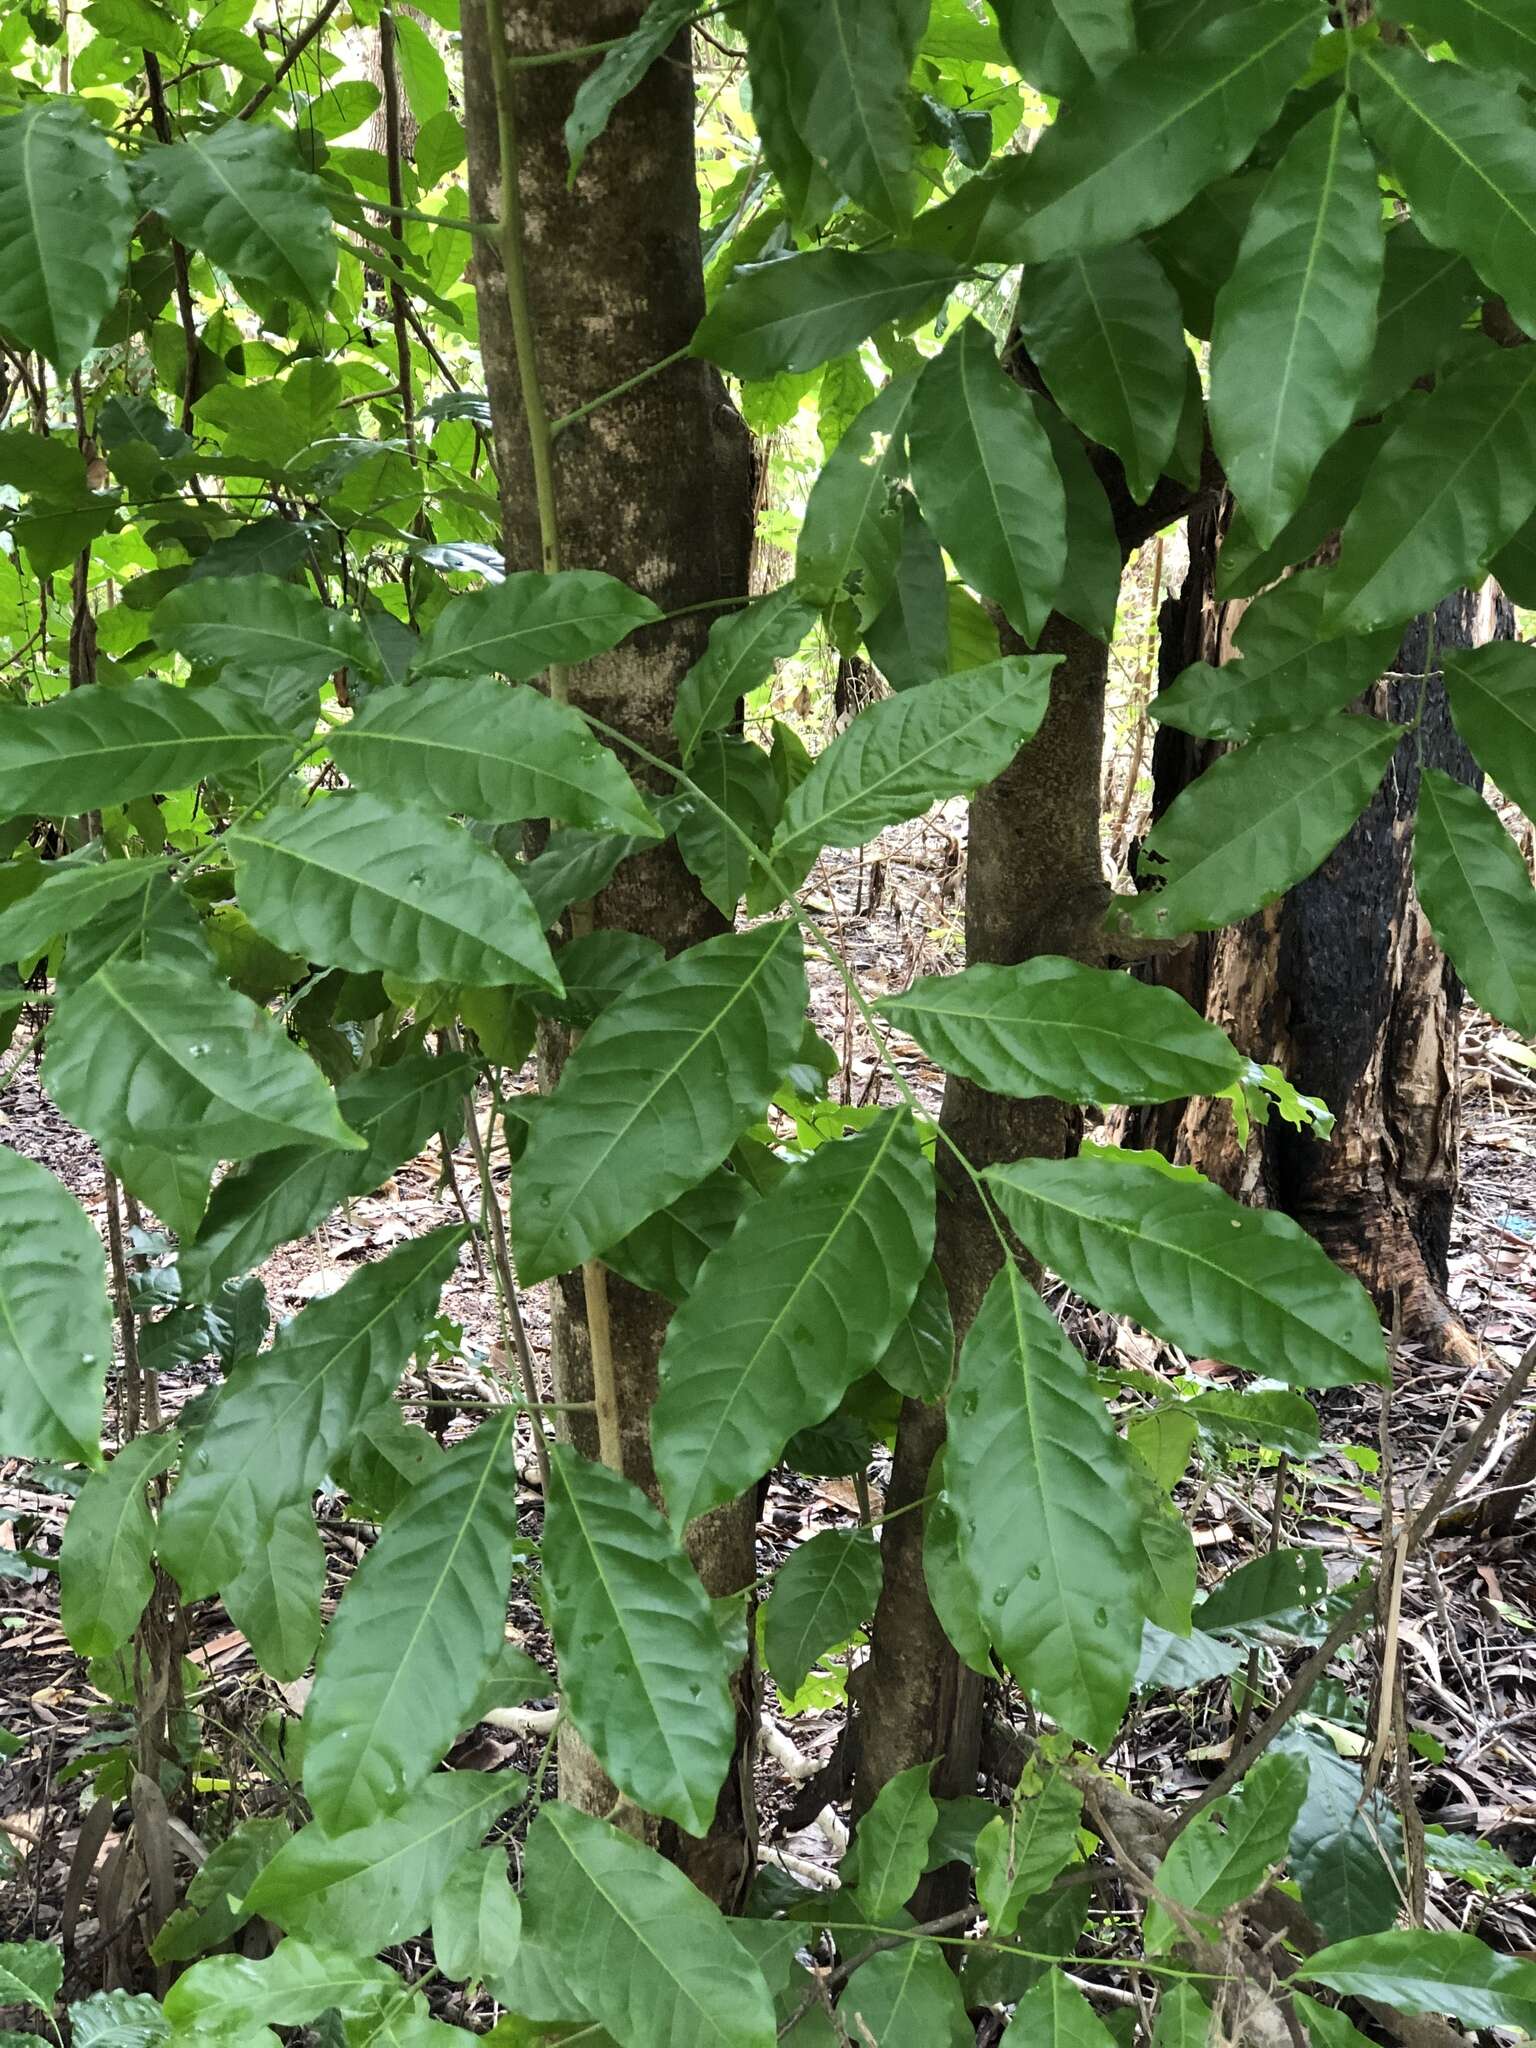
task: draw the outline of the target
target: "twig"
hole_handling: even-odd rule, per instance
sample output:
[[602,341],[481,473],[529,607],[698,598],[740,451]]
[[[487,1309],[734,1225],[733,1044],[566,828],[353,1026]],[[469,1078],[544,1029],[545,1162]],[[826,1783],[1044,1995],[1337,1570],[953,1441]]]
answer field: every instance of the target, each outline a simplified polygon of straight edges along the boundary
[[[193,410],[198,394],[198,355],[199,341],[191,297],[186,252],[182,243],[173,236],[171,244],[175,292],[185,343],[185,365],[180,424],[183,432],[189,435],[193,432]],[[146,48],[143,53],[153,128],[159,142],[166,146],[174,140],[158,56]],[[200,487],[194,478],[194,491],[201,496]]]
[[[1199,1813],[1228,1791],[1270,1746],[1306,1700],[1332,1658],[1371,1612],[1377,1596],[1380,1572],[1372,1572],[1362,1584],[1353,1601],[1325,1639],[1301,1667],[1282,1698],[1250,1741],[1231,1758],[1221,1773],[1179,1816],[1175,1836]],[[1536,1346],[1531,1345],[1419,1511],[1408,1522],[1399,1539],[1406,1561],[1433,1532],[1448,1502],[1504,1416],[1522,1394],[1536,1369]]]
[[[386,168],[391,208],[397,212],[404,206],[402,175],[402,129],[394,15],[388,5],[381,10],[379,20],[379,54],[386,129]],[[411,348],[406,312],[407,297],[397,271],[387,279],[396,347],[404,438],[408,457],[415,462],[416,444]],[[397,221],[390,230],[403,246],[403,236]]]
[[289,47],[283,59],[271,76],[239,109],[235,118],[242,121],[251,119],[273,93],[339,8],[342,0],[327,0],[309,25]]

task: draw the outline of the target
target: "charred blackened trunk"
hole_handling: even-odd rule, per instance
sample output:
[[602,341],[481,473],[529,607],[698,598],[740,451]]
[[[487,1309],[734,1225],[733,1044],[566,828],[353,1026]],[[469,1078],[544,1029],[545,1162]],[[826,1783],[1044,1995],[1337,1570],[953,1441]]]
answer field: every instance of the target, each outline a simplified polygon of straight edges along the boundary
[[[1405,1336],[1469,1357],[1471,1343],[1445,1305],[1447,1251],[1457,1180],[1457,1024],[1462,988],[1428,930],[1412,886],[1412,832],[1422,765],[1431,765],[1477,787],[1481,772],[1454,729],[1434,652],[1511,635],[1514,614],[1490,592],[1453,594],[1409,628],[1394,668],[1367,692],[1358,708],[1410,726],[1374,799],[1330,859],[1279,903],[1237,927],[1196,940],[1157,967],[1156,974],[1218,1023],[1257,1061],[1278,1063],[1302,1092],[1323,1098],[1338,1121],[1328,1142],[1275,1118],[1242,1147],[1226,1102],[1173,1104],[1126,1119],[1131,1137],[1199,1168],[1229,1190],[1291,1214],[1369,1288],[1386,1316],[1399,1312]],[[1212,596],[1219,518],[1191,520],[1191,569],[1184,591],[1164,607],[1162,681],[1169,684],[1190,661],[1220,661],[1229,653],[1235,610]],[[1164,727],[1154,751],[1154,812],[1159,815],[1220,749]]]

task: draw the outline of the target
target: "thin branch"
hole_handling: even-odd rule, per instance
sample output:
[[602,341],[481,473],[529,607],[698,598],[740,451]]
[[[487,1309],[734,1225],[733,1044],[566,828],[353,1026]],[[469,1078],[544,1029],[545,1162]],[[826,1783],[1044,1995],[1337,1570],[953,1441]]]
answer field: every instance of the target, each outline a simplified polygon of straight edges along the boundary
[[251,119],[282,82],[340,7],[342,0],[327,0],[309,25],[289,47],[284,57],[270,78],[239,109],[235,118],[242,121]]

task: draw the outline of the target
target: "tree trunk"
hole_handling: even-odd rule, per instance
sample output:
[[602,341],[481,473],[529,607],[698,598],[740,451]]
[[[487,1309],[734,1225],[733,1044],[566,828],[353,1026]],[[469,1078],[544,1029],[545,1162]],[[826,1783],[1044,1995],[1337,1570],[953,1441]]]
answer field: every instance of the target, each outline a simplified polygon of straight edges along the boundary
[[[686,347],[703,309],[693,127],[693,84],[686,34],[620,104],[570,190],[562,126],[588,64],[511,70],[529,299],[545,408],[556,421]],[[747,593],[753,499],[749,438],[714,368],[683,359],[559,433],[555,446],[555,491],[563,559],[570,567],[605,571],[646,592],[667,612]],[[477,236],[475,268],[481,344],[496,441],[507,566],[538,569],[542,556],[533,474],[507,289],[494,242]],[[659,756],[674,756],[670,725],[677,681],[704,648],[711,612],[659,623],[571,674],[570,697]],[[722,928],[670,842],[627,860],[593,906],[593,925],[646,933],[672,954]],[[710,1838],[699,1843],[662,1827],[660,1843],[717,1902],[734,1904],[752,1875],[751,1746],[757,1723],[751,1658],[740,1679],[741,1766],[727,1780]],[[607,1275],[626,1475],[653,1489],[648,1423],[669,1305]],[[631,30],[644,10],[640,0],[509,0],[504,9],[506,45],[513,56],[608,41]],[[472,215],[498,218],[501,174],[486,11],[472,3],[463,10],[464,66]],[[749,1499],[701,1520],[689,1537],[697,1566],[712,1595],[736,1592],[754,1581],[754,1503]],[[553,1291],[552,1369],[559,1401],[591,1400],[591,1366],[580,1276],[566,1276]],[[612,1808],[615,1795],[580,1744],[561,1742],[561,1796],[599,1812]]]
[[[1099,838],[1099,783],[1108,647],[1058,615],[1049,622],[1039,650],[1064,656],[1053,676],[1049,711],[1036,737],[971,804],[966,895],[966,962],[1017,963],[1044,952],[1095,959],[1108,896]],[[861,1698],[857,1803],[862,1810],[890,1776],[934,1757],[933,1791],[942,1798],[974,1793],[980,1752],[982,1680],[959,1661],[929,1603],[922,1568],[923,1514],[898,1512],[883,1532],[884,1581]],[[1069,1108],[1047,1097],[1026,1101],[992,1095],[959,1077],[946,1082],[940,1130],[976,1168],[1025,1156],[1061,1156],[1072,1137]],[[973,1182],[942,1142],[937,1249],[958,1340],[963,1340],[999,1267],[1003,1251]],[[923,1498],[945,1431],[944,1408],[908,1399],[903,1403],[887,1505],[896,1512]],[[921,1917],[961,1904],[968,1874],[954,1866],[928,1880],[916,1903]]]
[[[1476,1347],[1446,1306],[1447,1252],[1458,1173],[1458,1021],[1463,989],[1424,921],[1411,883],[1412,829],[1423,762],[1479,787],[1482,774],[1453,727],[1432,647],[1475,645],[1513,632],[1513,613],[1490,591],[1456,593],[1408,630],[1393,671],[1366,692],[1360,707],[1380,717],[1409,723],[1423,710],[1418,733],[1406,735],[1374,800],[1329,860],[1277,904],[1232,929],[1198,938],[1154,970],[1258,1060],[1279,1065],[1303,1093],[1322,1097],[1338,1121],[1329,1142],[1273,1118],[1243,1149],[1227,1102],[1175,1103],[1125,1117],[1131,1139],[1188,1161],[1232,1192],[1289,1213],[1364,1283],[1388,1318],[1396,1305],[1404,1336],[1470,1362]],[[1164,606],[1160,674],[1166,685],[1191,661],[1226,659],[1242,605],[1222,605],[1212,595],[1221,515],[1205,512],[1191,519],[1191,567],[1183,592]],[[1221,749],[1162,727],[1154,751],[1154,815],[1159,815]]]

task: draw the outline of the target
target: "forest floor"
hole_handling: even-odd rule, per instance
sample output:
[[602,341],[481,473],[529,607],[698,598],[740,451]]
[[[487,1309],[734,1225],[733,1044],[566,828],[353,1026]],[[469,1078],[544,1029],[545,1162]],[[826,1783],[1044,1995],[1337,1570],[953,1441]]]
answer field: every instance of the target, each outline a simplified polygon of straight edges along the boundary
[[[1180,1489],[1207,1585],[1280,1540],[1318,1546],[1337,1585],[1374,1560],[1380,1544],[1382,1445],[1399,1507],[1420,1498],[1536,1333],[1536,1073],[1484,1018],[1469,1013],[1463,1029],[1463,1178],[1451,1259],[1450,1303],[1485,1349],[1473,1373],[1403,1350],[1390,1402],[1345,1388],[1319,1397],[1325,1450],[1298,1472],[1265,1455],[1226,1454]],[[107,1943],[81,1854],[85,1759],[121,1742],[126,1723],[59,1630],[55,1558],[68,1506],[67,1486],[46,1472],[0,1458],[0,1725],[23,1744],[0,1769],[0,1881],[0,1938],[70,1939],[69,1997],[102,1987]],[[1527,1519],[1522,1537],[1494,1545],[1436,1539],[1407,1578],[1399,1637],[1409,1724],[1420,1750],[1413,1791],[1424,1820],[1484,1838],[1527,1867],[1536,1851],[1536,1553]],[[886,836],[874,856],[835,856],[813,876],[805,899],[871,998],[959,960],[964,807],[955,805]],[[207,1846],[272,1794],[249,1755],[248,1734],[272,1709],[298,1710],[305,1685],[274,1686],[216,1601],[199,1602],[188,1614],[207,1756],[187,1821]],[[275,1318],[340,1285],[358,1264],[459,1213],[440,1151],[428,1152],[261,1270]],[[813,1702],[791,1716],[769,1682],[759,1777],[765,1860],[804,1882],[832,1883],[847,1812],[830,1809],[792,1834],[781,1823],[797,1781],[830,1755],[844,1720],[837,1670]],[[1198,1789],[1228,1755],[1234,1725],[1230,1682],[1223,1679],[1179,1695],[1143,1692],[1110,1764],[1137,1790],[1162,1802]],[[408,1415],[453,1438],[471,1425],[454,1404],[507,1384],[491,1283],[467,1249],[442,1299],[449,1330],[426,1379],[411,1375],[401,1391]],[[58,1117],[29,1063],[0,1098],[0,1140],[55,1171],[105,1230],[104,1172],[92,1146]],[[836,973],[818,962],[812,970],[814,1021],[842,1062],[831,1092],[853,1104],[897,1099]],[[851,1481],[780,1475],[770,1490],[758,1560],[767,1572],[803,1537],[859,1517]],[[1226,1369],[1183,1356],[1057,1292],[1056,1304],[1090,1357],[1173,1381],[1182,1373],[1219,1381]],[[1511,1952],[1536,1955],[1536,1897],[1481,1898],[1459,1881],[1430,1876],[1430,1924],[1477,1927]],[[452,1762],[536,1771],[544,1744],[539,1731],[481,1725],[461,1739]],[[370,1539],[339,1501],[321,1502],[330,1610]],[[1354,1727],[1342,1706],[1326,1731],[1346,1755],[1369,1748],[1370,1672],[1359,1672]],[[515,1586],[509,1628],[549,1668],[549,1645],[533,1598]],[[935,1111],[942,1078],[907,1041],[892,1045],[905,1081]],[[168,1414],[215,1375],[208,1363],[161,1379]],[[522,1462],[522,1529],[536,1537],[542,1508],[531,1455]],[[549,1335],[541,1288],[524,1302],[530,1343],[541,1360]],[[452,1176],[468,1191],[476,1170],[461,1143]],[[85,1831],[92,1861],[111,1852],[114,1836]],[[1486,1484],[1507,1444],[1503,1436],[1469,1489]],[[491,1164],[504,1196],[509,1162],[499,1140]],[[1300,1651],[1268,1648],[1270,1679]],[[881,1505],[877,1461],[870,1494]]]

